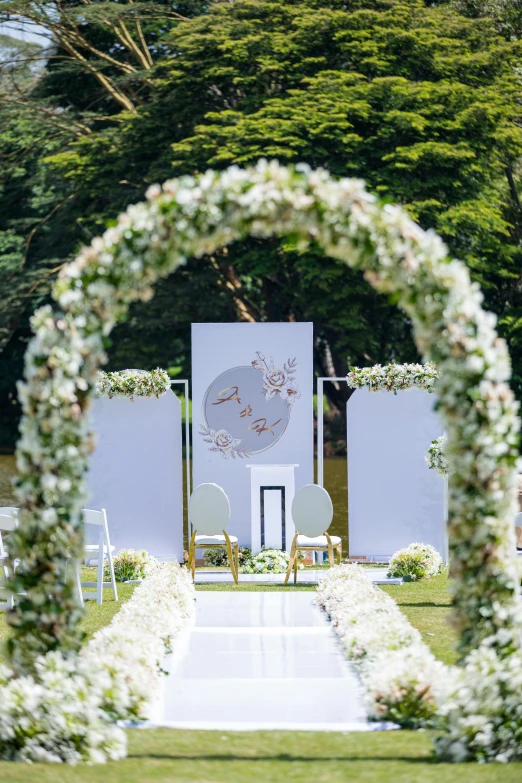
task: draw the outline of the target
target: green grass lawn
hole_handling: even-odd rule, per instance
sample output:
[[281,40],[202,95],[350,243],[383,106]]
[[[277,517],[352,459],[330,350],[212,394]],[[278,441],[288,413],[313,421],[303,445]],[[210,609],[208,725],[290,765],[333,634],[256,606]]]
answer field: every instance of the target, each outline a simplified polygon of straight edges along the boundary
[[447,664],[454,664],[458,658],[455,649],[457,641],[457,636],[447,619],[451,604],[451,599],[449,594],[447,573],[425,581],[405,583],[401,585],[384,585],[380,587],[396,600],[401,610],[407,617],[411,624],[421,632],[424,641],[432,650],[435,656]]
[[[503,765],[454,765],[437,763],[433,758],[430,737],[426,732],[399,731],[358,733],[274,732],[214,732],[134,729],[128,731],[129,755],[127,759],[100,767],[76,767],[0,763],[0,780],[4,783],[62,783],[281,783],[424,783],[459,783],[463,777],[467,783],[518,783],[522,778],[522,763]],[[421,631],[426,642],[440,659],[450,663],[456,658],[452,648],[456,637],[445,620],[450,604],[447,575],[429,581],[381,587],[396,600],[413,625]],[[88,602],[83,628],[89,636],[98,628],[109,622],[123,601],[132,595],[133,586],[119,585],[121,598],[117,605],[107,589],[101,606]],[[302,584],[285,588],[278,584],[246,583],[237,586],[232,584],[199,584],[197,591],[280,591],[284,589],[314,592],[316,585]]]
[[522,762],[504,766],[471,764],[461,765],[438,764],[432,760],[429,736],[422,732],[330,733],[300,732],[218,732],[163,730],[129,730],[129,754],[128,759],[101,767],[79,767],[32,765],[0,763],[0,778],[3,783],[94,783],[282,783],[288,781],[295,783],[460,783],[463,778],[469,783],[518,783],[522,778]]
[[[112,593],[112,589],[108,588],[104,589],[103,594],[103,602],[99,606],[94,599],[85,601],[86,607],[86,612],[80,626],[81,630],[85,632],[87,640],[100,628],[110,623],[113,617],[119,610],[122,604],[130,598],[136,586],[128,584],[118,583],[118,595],[119,601],[115,601]],[[0,659],[2,656],[2,649],[9,632],[9,628],[6,622],[5,613],[0,611]],[[82,568],[82,579],[85,581],[95,581],[96,577],[96,569]]]

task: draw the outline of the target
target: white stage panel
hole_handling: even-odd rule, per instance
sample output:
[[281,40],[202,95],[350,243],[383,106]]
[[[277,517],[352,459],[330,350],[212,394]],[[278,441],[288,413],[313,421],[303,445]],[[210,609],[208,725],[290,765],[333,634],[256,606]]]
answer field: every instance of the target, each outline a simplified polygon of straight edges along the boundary
[[434,395],[421,390],[399,391],[396,395],[387,391],[373,392],[359,388],[350,398],[347,404],[349,551],[351,556],[386,557],[414,542],[432,544],[444,557],[445,547],[444,495],[444,479],[428,467],[424,458],[431,441],[442,434],[443,428],[433,408],[436,399]]
[[181,402],[171,390],[158,398],[114,398],[102,397],[94,400],[91,419],[97,440],[95,451],[90,457],[87,481],[90,496],[88,508],[106,508],[111,540],[117,551],[123,548],[145,549],[151,554],[163,560],[183,560],[182,436],[181,423]]
[[295,473],[295,489],[313,481],[313,325],[309,323],[231,323],[227,324],[192,324],[193,486],[205,482],[213,482],[223,487],[231,502],[231,519],[228,532],[238,536],[240,545],[252,547],[250,472],[245,469],[248,464],[279,465],[299,463]]

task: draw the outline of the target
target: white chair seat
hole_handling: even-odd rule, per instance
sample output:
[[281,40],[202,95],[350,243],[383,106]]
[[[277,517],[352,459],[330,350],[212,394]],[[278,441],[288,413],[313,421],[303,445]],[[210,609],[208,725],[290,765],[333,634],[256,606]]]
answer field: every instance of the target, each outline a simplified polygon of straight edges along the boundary
[[[89,544],[84,546],[84,549],[86,553],[95,552],[97,553],[99,550],[99,545],[97,544]],[[110,548],[111,552],[113,552],[115,548],[115,546],[111,545]],[[107,552],[107,548],[105,544],[104,547],[104,552]]]
[[[224,535],[215,535],[211,536],[203,535],[196,535],[195,541],[196,545],[206,544],[210,545],[215,544],[225,544],[226,540]],[[229,535],[230,542],[234,544],[238,543],[238,538],[233,535]]]
[[[297,547],[327,547],[328,543],[327,539],[325,535],[314,537],[313,538],[303,535],[299,535],[297,541]],[[330,536],[331,541],[333,546],[336,546],[341,543],[341,538],[337,536]]]

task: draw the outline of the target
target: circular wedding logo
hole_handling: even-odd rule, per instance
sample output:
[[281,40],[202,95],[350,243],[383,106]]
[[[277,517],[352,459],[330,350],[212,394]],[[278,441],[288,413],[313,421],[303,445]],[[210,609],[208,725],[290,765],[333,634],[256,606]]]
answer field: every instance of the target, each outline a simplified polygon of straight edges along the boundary
[[203,402],[203,425],[200,433],[210,450],[220,454],[225,459],[247,458],[271,448],[283,435],[288,424],[293,401],[301,396],[295,379],[296,359],[287,360],[281,368],[275,367],[272,357],[268,363],[260,352],[252,365],[232,368],[219,375],[208,387]]

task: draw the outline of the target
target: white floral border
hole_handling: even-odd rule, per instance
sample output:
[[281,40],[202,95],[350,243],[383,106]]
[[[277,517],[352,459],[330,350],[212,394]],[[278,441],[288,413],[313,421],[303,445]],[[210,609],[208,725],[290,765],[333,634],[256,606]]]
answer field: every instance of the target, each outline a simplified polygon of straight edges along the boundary
[[406,390],[419,389],[432,393],[436,381],[440,376],[438,369],[433,363],[422,364],[400,364],[376,365],[365,368],[351,367],[347,377],[347,385],[352,389],[366,388],[372,391],[391,391],[395,393]]
[[96,383],[96,396],[128,397],[132,400],[136,397],[158,397],[166,393],[171,387],[169,374],[164,370],[158,369],[145,371],[139,370],[127,370],[111,372],[99,371]]
[[448,669],[436,659],[423,641],[420,632],[412,626],[391,597],[372,584],[360,565],[342,565],[331,568],[319,582],[316,601],[329,617],[347,656],[357,667],[366,691],[366,699],[370,717],[376,720],[390,721],[406,727],[418,727],[435,716],[438,704],[443,698],[443,687],[448,678]]
[[0,667],[0,758],[33,762],[101,763],[126,756],[126,734],[115,723],[120,720],[140,721],[145,719],[147,708],[161,689],[162,664],[165,653],[171,651],[176,637],[193,613],[195,590],[187,570],[176,564],[162,564],[155,567],[123,605],[110,624],[97,632],[77,657],[66,657],[56,651],[37,659],[34,674],[14,679],[7,667]]

